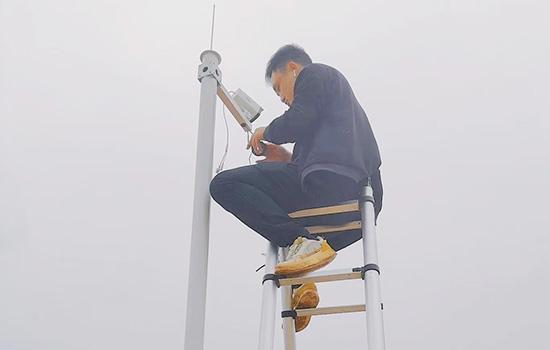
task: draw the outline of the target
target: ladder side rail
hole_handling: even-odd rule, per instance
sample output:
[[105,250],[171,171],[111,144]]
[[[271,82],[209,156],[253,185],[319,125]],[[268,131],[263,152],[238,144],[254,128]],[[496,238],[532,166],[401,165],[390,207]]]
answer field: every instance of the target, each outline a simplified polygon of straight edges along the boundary
[[[364,282],[365,286],[366,311],[367,323],[367,341],[369,350],[385,350],[385,342],[380,285],[379,272],[375,270],[367,270],[365,274]],[[362,231],[363,235],[363,242],[364,260],[365,266],[371,264],[378,265],[377,241],[376,234],[375,218],[374,203],[370,201],[365,201],[364,198],[372,198],[373,194],[373,190],[370,184],[361,189],[361,215],[363,223]]]
[[[294,318],[290,317],[282,317],[283,325],[284,349],[287,350],[296,350],[296,344],[295,327]],[[285,311],[292,310],[292,288],[291,284],[286,286],[281,286],[280,289],[281,290],[282,310]],[[284,261],[283,257],[285,257],[288,252],[288,248],[279,248],[279,255],[282,261]]]
[[[284,348],[286,350],[296,350],[295,326],[293,317],[282,317],[283,326]],[[282,310],[292,310],[292,286],[281,286],[282,306]]]
[[[273,350],[274,342],[274,335],[276,311],[277,299],[277,283],[273,280],[267,280],[263,282],[263,289],[259,337],[258,350]],[[268,241],[267,249],[265,270],[266,274],[274,274],[275,267],[277,263],[278,246]]]

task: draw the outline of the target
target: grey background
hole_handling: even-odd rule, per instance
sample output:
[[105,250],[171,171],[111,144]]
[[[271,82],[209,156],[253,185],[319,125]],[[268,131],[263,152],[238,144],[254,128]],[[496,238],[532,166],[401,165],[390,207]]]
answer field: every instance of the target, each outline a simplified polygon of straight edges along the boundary
[[[230,89],[242,88],[266,109],[256,126],[265,125],[285,109],[263,79],[264,65],[277,48],[292,41],[305,47],[315,61],[333,65],[348,77],[374,128],[382,152],[385,201],[378,228],[387,344],[388,349],[550,349],[548,228],[550,157],[548,106],[550,45],[547,1],[277,1],[218,1],[214,47],[221,55],[224,84]],[[183,1],[44,1],[0,0],[0,349],[179,349],[183,347],[200,83],[196,79],[200,53],[210,46],[211,3]],[[205,349],[256,348],[262,275],[253,271],[263,263],[264,240],[213,203]],[[360,348],[366,346],[364,314],[317,317],[297,339],[302,349]],[[363,296],[360,282],[319,286],[322,305],[360,302]],[[226,169],[248,164],[244,133],[230,118],[230,148]],[[358,244],[340,253],[331,268],[361,265],[361,248]],[[218,102],[215,168],[225,146],[225,128]],[[282,348],[279,321],[276,328],[277,348]]]

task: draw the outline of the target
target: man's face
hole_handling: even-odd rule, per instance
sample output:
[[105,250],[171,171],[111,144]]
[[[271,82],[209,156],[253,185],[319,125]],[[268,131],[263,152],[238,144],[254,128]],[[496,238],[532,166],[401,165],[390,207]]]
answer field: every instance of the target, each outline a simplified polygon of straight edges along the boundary
[[294,72],[298,75],[298,70],[292,67],[293,65],[289,63],[283,70],[279,71],[274,71],[271,76],[271,80],[273,88],[276,93],[280,98],[282,102],[289,106],[291,105],[294,99],[294,86],[296,78]]

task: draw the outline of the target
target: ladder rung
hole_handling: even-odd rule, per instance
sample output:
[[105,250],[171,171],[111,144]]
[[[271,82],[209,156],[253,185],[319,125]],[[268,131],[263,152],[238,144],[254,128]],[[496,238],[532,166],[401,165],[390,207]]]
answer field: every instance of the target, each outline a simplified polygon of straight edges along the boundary
[[366,310],[365,304],[361,304],[359,305],[336,306],[330,307],[326,307],[306,309],[301,309],[295,310],[297,316],[311,316],[316,315],[335,314],[342,313],[361,312]]
[[315,216],[335,214],[348,212],[359,211],[359,206],[357,201],[351,203],[332,206],[301,210],[293,212],[288,215],[292,218],[301,218]]
[[333,270],[323,271],[318,271],[307,274],[284,278],[279,278],[280,286],[301,284],[316,282],[325,282],[356,279],[361,279],[361,272],[359,271],[355,272],[348,268],[348,269]]
[[325,226],[316,226],[306,227],[306,229],[309,233],[314,234],[323,234],[333,232],[346,231],[350,230],[361,229],[361,221],[352,221],[354,222],[350,222],[343,225]]

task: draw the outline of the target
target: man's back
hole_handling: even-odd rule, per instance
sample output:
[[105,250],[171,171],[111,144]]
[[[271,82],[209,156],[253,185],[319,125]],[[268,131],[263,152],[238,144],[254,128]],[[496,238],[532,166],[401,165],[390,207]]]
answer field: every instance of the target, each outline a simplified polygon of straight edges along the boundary
[[269,125],[264,134],[267,140],[276,143],[295,142],[292,162],[297,165],[303,186],[307,176],[316,171],[325,170],[352,178],[359,184],[371,176],[381,193],[381,187],[378,170],[381,163],[379,151],[375,138],[365,112],[357,100],[347,79],[336,69],[325,64],[313,63],[304,67],[297,77],[295,85],[295,98],[288,111],[276,119]]

